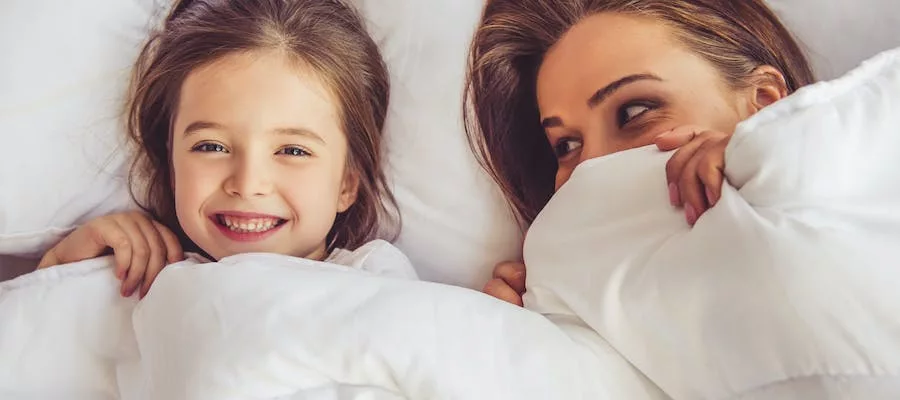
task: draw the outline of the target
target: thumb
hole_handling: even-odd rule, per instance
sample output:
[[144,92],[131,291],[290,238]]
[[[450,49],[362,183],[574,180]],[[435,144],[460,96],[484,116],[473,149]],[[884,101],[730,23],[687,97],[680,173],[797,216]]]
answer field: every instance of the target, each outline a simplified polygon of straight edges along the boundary
[[47,253],[52,256],[57,264],[62,264],[76,262],[97,257],[103,254],[107,248],[107,244],[101,235],[94,232],[94,230],[85,228],[76,230],[67,237]]
[[45,254],[41,259],[36,269],[41,269],[61,264],[55,252],[55,248],[51,248],[53,249],[48,250]]

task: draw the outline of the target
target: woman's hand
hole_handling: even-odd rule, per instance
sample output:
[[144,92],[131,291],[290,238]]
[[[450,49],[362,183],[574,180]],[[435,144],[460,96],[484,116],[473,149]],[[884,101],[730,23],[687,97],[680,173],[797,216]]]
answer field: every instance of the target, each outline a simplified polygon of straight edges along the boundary
[[484,286],[483,292],[498,299],[523,307],[523,302],[522,296],[525,294],[525,287],[526,273],[525,264],[520,262],[503,262],[496,265],[493,272],[493,279]]
[[97,218],[78,228],[45,254],[39,264],[38,269],[95,258],[112,250],[116,262],[115,276],[122,281],[121,292],[122,296],[129,297],[140,287],[140,297],[146,296],[153,281],[164,266],[184,259],[183,251],[176,236],[169,229],[140,212],[126,212]]
[[705,129],[694,126],[682,126],[662,134],[655,139],[655,143],[660,150],[667,151],[678,149],[667,163],[666,171],[670,200],[673,206],[684,207],[686,221],[693,226],[704,212],[715,205],[721,195],[721,191],[724,179],[725,151],[731,137],[730,134]]

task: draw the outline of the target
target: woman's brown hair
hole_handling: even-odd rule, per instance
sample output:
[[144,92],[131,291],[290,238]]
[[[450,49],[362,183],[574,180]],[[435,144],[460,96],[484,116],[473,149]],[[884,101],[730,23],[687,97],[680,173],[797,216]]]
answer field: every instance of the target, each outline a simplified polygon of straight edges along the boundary
[[553,194],[557,162],[541,127],[535,89],[537,72],[545,54],[573,26],[586,17],[605,12],[622,13],[649,17],[662,21],[672,27],[683,44],[710,62],[733,88],[739,88],[748,84],[747,80],[758,67],[769,64],[783,73],[789,93],[814,81],[813,73],[803,53],[789,32],[762,0],[488,0],[471,48],[464,113],[470,145],[481,163],[499,185],[513,208],[524,223],[531,223]]
[[348,143],[348,169],[358,174],[360,182],[356,202],[346,211],[338,215],[326,241],[329,250],[336,248],[355,248],[376,237],[386,218],[398,218],[395,201],[387,185],[382,166],[380,146],[389,97],[388,75],[378,48],[366,31],[364,24],[356,11],[343,0],[177,0],[160,29],[153,34],[141,52],[135,68],[131,98],[128,106],[127,131],[139,150],[131,175],[132,195],[146,212],[177,233],[187,251],[202,251],[185,236],[176,217],[169,145],[171,127],[183,82],[192,71],[230,54],[266,50],[282,51],[316,73],[339,103],[340,118]]

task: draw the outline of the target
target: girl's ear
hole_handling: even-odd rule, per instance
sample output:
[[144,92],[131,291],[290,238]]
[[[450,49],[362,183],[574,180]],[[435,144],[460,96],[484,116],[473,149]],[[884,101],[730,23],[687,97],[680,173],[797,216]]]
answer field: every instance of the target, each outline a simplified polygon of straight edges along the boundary
[[754,113],[788,96],[787,84],[783,74],[777,69],[768,65],[757,67],[754,71],[750,79],[751,86],[750,87],[749,99]]
[[338,200],[337,209],[338,213],[346,212],[357,200],[360,180],[358,172],[352,171],[348,171],[345,175],[341,185],[341,189]]

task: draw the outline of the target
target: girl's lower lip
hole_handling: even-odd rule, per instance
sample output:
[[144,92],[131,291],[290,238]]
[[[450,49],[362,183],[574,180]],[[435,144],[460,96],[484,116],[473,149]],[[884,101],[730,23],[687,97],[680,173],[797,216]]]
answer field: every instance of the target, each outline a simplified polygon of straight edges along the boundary
[[280,224],[268,230],[261,232],[239,232],[233,231],[226,226],[219,223],[215,216],[211,216],[209,219],[214,226],[228,239],[239,242],[254,242],[264,240],[282,228],[287,223],[285,222]]

